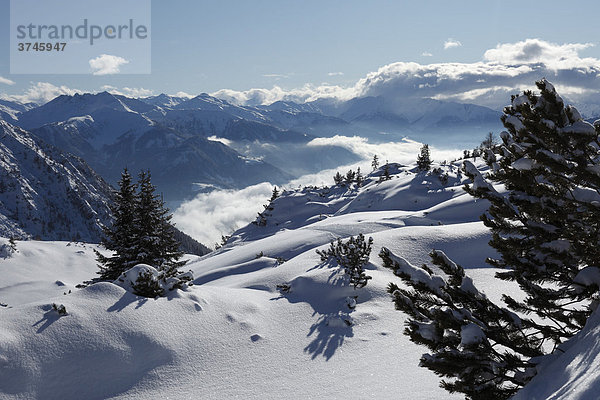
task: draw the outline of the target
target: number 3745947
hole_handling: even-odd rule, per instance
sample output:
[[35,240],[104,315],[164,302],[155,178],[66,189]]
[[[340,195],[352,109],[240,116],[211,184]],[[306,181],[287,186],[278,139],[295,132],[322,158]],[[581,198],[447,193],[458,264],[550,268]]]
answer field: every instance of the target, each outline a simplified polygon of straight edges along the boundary
[[17,45],[17,50],[21,52],[24,51],[29,52],[27,51],[48,52],[55,51],[60,52],[64,51],[67,43],[63,43],[59,42],[54,43],[46,42],[48,43],[40,42],[19,42]]

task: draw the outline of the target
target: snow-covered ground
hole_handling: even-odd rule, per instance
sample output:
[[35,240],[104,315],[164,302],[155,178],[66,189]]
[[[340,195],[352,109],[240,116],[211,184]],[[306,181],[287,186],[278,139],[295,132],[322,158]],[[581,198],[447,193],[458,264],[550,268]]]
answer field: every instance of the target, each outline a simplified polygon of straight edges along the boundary
[[[486,266],[485,257],[495,255],[488,245],[489,232],[477,218],[487,206],[465,195],[457,165],[440,167],[449,180],[444,185],[437,174],[426,174],[407,167],[391,165],[392,180],[379,183],[374,175],[361,187],[306,188],[284,194],[273,202],[266,226],[251,224],[237,231],[223,248],[201,258],[191,256],[187,267],[194,272],[195,285],[164,298],[152,299],[140,298],[109,282],[78,289],[74,285],[95,276],[94,245],[59,242],[17,242],[17,251],[0,261],[0,385],[0,398],[78,399],[223,398],[266,399],[290,398],[409,399],[459,398],[440,389],[437,375],[417,366],[424,348],[411,343],[403,333],[405,315],[395,310],[386,288],[389,282],[400,280],[382,266],[378,253],[382,245],[416,265],[429,261],[428,252],[433,248],[442,250],[465,268],[481,290],[496,301],[504,293],[516,293],[516,288],[493,280],[494,269]],[[374,243],[367,272],[372,278],[364,289],[352,289],[341,269],[322,263],[314,250],[326,248],[331,240],[361,233],[373,237]],[[68,315],[60,316],[51,306],[64,304]],[[290,289],[287,293],[276,286],[284,284]]]

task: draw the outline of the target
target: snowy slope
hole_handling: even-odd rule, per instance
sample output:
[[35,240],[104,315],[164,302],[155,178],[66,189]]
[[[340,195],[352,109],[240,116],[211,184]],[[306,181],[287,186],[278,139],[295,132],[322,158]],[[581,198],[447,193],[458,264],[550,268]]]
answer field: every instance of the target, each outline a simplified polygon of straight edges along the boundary
[[600,311],[596,310],[588,320],[583,330],[561,346],[563,353],[548,359],[538,366],[538,375],[513,398],[517,400],[568,399],[586,400],[599,398],[600,392]]
[[[392,166],[393,180],[377,183],[378,170],[362,187],[307,188],[288,192],[275,200],[266,226],[249,225],[236,233],[225,247],[202,258],[194,257],[186,267],[195,272],[195,285],[166,298],[150,299],[139,298],[108,282],[77,290],[73,285],[96,275],[93,246],[60,242],[17,242],[18,251],[0,262],[0,275],[6,278],[0,287],[0,323],[0,398],[78,399],[83,398],[227,398],[272,399],[287,398],[410,399],[455,398],[438,387],[438,377],[416,365],[423,349],[413,344],[402,334],[404,317],[394,308],[385,286],[398,278],[382,267],[377,253],[383,245],[414,263],[427,262],[430,248],[441,249],[460,262],[493,299],[509,289],[492,284],[493,269],[485,267],[484,257],[494,255],[487,245],[489,232],[477,219],[479,209],[459,188],[463,180],[450,166],[441,168],[450,175],[446,185],[410,167]],[[354,290],[337,267],[322,263],[314,250],[325,248],[332,239],[362,233],[375,238],[368,271],[373,278],[365,288]],[[60,316],[50,308],[52,303],[64,304],[69,315]],[[289,284],[289,294],[278,291],[278,284]],[[355,295],[357,304],[355,310],[347,307]],[[422,199],[429,193],[432,201]]]

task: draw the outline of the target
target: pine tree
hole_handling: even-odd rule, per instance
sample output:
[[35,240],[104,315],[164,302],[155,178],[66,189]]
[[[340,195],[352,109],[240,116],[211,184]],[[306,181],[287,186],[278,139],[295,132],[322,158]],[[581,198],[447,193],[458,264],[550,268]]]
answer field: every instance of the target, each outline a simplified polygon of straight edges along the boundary
[[115,193],[114,202],[111,206],[114,219],[112,225],[103,227],[105,236],[101,244],[108,250],[112,251],[114,254],[110,256],[105,256],[96,251],[97,260],[99,264],[100,271],[98,272],[101,280],[114,280],[118,278],[120,274],[133,266],[137,263],[136,252],[133,246],[134,236],[136,231],[135,226],[136,205],[137,201],[136,192],[136,185],[132,183],[132,179],[126,167],[121,175],[119,183],[119,190]]
[[270,202],[274,201],[275,199],[279,197],[279,192],[276,186],[275,186],[272,192],[272,195],[270,199]]
[[346,173],[345,178],[345,183],[349,186],[354,182],[355,178],[355,172],[352,170],[350,170]]
[[263,211],[258,213],[256,219],[252,223],[259,226],[266,226],[268,222],[267,217],[272,216],[272,212],[274,209],[272,202],[279,196],[279,192],[275,186],[268,204],[263,204]]
[[[502,258],[487,260],[492,265],[506,270],[497,274],[501,280],[516,281],[526,294],[524,302],[505,295],[504,300],[510,308],[519,312],[537,314],[538,319],[524,319],[525,326],[535,328],[556,346],[580,330],[591,312],[590,301],[597,300],[597,290],[579,285],[576,280],[577,274],[584,268],[598,265],[600,258],[600,211],[595,204],[599,199],[600,187],[598,143],[599,130],[583,120],[575,108],[565,105],[552,85],[544,79],[536,83],[541,93],[537,95],[530,91],[512,98],[512,105],[505,108],[502,120],[508,132],[502,134],[503,144],[498,157],[488,150],[486,158],[493,171],[488,180],[504,184],[509,193],[506,197],[498,194],[491,185],[483,183],[483,179],[472,165],[465,164],[465,171],[475,182],[466,190],[474,196],[488,200],[493,204],[481,220],[492,230],[491,246],[497,250]],[[589,193],[597,193],[591,199]]]
[[186,261],[178,261],[183,254],[179,249],[180,244],[175,237],[175,229],[170,221],[172,217],[164,206],[164,202],[154,194],[155,188],[151,183],[150,172],[140,172],[138,184],[133,184],[130,174],[125,169],[119,182],[119,190],[115,195],[115,202],[112,208],[114,219],[113,224],[105,229],[106,238],[102,242],[105,248],[114,252],[112,256],[105,256],[96,251],[100,269],[100,280],[116,280],[121,274],[137,264],[149,264],[163,273],[163,280],[179,275],[178,268],[184,265]]
[[379,254],[385,267],[390,268],[410,289],[401,288],[393,282],[388,285],[388,292],[392,295],[396,308],[408,314],[405,332],[413,342],[426,346],[432,353],[421,356],[420,365],[433,371],[443,378],[441,386],[450,392],[462,392],[470,399],[507,399],[531,379],[535,372],[535,364],[529,361],[533,357],[543,355],[540,336],[522,327],[522,321],[516,314],[505,308],[497,306],[475,287],[471,278],[465,276],[463,268],[451,261],[442,251],[434,250],[430,255],[433,262],[447,277],[437,276],[427,264],[417,268],[384,247]]
[[373,158],[371,165],[374,172],[379,166],[379,160],[377,155],[374,155]]
[[[505,108],[502,120],[508,132],[501,133],[502,145],[486,149],[483,156],[492,171],[485,177],[470,161],[464,160],[463,170],[473,183],[464,189],[475,197],[488,200],[491,205],[481,218],[493,235],[490,244],[500,255],[500,259],[488,259],[488,263],[503,270],[495,275],[501,280],[515,281],[526,294],[523,301],[504,295],[503,300],[508,308],[496,306],[479,292],[460,267],[450,261],[442,252],[433,251],[432,260],[449,278],[437,277],[429,267],[416,268],[383,250],[381,256],[385,265],[393,269],[413,290],[405,290],[391,283],[389,288],[398,308],[410,314],[406,332],[414,342],[428,346],[434,353],[422,356],[421,364],[442,376],[455,379],[441,383],[448,390],[461,392],[473,399],[506,398],[528,382],[536,372],[534,367],[541,359],[531,359],[553,349],[580,330],[598,301],[598,285],[589,275],[598,276],[600,229],[600,140],[600,122],[595,127],[583,120],[575,108],[565,105],[551,84],[544,79],[536,83],[540,91],[539,96],[530,91],[512,97],[511,105]],[[503,184],[506,191],[497,191],[493,185]]]
[[155,194],[155,187],[151,182],[151,176],[149,171],[142,171],[139,175],[139,191],[135,217],[135,237],[133,245],[137,252],[136,259],[137,263],[148,264],[165,273],[165,278],[169,278],[179,274],[178,268],[184,265],[186,261],[178,261],[183,254],[179,251],[179,245],[174,236],[174,227],[171,221],[172,217],[161,198]]
[[338,171],[334,177],[333,177],[335,185],[341,185],[343,182],[344,178]]
[[429,170],[430,167],[432,163],[432,161],[430,157],[430,153],[428,144],[424,144],[420,149],[420,153],[417,158],[417,166],[419,170],[425,171]]
[[488,133],[480,145],[480,149],[484,150],[488,150],[492,149],[497,145],[497,141],[496,137],[493,132],[488,132]]
[[364,180],[364,178],[361,173],[360,168],[361,167],[358,167],[355,176],[355,181],[358,187],[359,185],[359,188],[362,184]]

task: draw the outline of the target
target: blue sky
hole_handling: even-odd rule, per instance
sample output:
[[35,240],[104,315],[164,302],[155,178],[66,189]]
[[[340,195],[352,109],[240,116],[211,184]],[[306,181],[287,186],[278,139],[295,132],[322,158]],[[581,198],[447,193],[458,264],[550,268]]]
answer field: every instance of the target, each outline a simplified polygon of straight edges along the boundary
[[[593,2],[561,1],[532,2],[512,1],[425,1],[421,2],[336,0],[272,1],[212,1],[152,0],[152,73],[148,75],[11,75],[9,67],[9,0],[0,0],[0,94],[19,95],[40,81],[54,86],[87,91],[97,91],[106,88],[138,90],[130,93],[176,93],[181,91],[191,94],[228,89],[243,91],[253,88],[271,88],[278,86],[284,90],[325,84],[350,88],[369,73],[396,62],[415,62],[422,65],[450,63],[476,63],[483,61],[485,52],[501,44],[517,43],[528,38],[537,38],[552,44],[594,44],[576,50],[578,57],[600,59],[599,34],[596,18],[600,7]],[[461,44],[443,48],[450,39]]]

